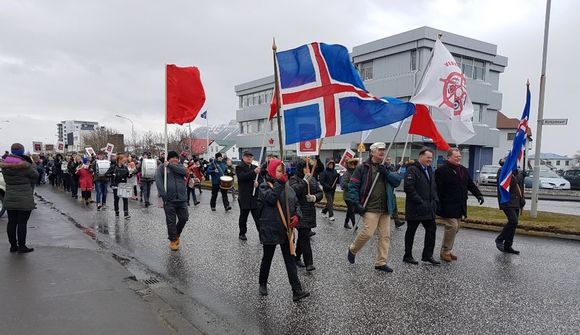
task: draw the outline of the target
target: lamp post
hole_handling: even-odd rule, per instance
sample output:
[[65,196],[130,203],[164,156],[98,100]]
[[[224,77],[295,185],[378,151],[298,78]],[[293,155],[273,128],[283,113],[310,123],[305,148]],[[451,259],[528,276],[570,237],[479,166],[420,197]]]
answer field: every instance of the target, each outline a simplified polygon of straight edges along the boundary
[[133,121],[129,118],[121,115],[116,114],[115,116],[119,118],[125,119],[131,122],[131,137],[133,144],[133,150],[135,150],[135,140],[134,129],[134,125]]

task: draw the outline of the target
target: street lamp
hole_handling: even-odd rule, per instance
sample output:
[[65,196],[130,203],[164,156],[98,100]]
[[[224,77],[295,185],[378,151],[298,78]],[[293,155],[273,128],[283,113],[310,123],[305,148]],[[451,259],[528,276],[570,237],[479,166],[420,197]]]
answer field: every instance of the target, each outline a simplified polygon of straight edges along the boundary
[[116,117],[128,120],[130,123],[131,121],[131,136],[133,144],[133,150],[135,150],[135,145],[136,143],[134,133],[134,125],[133,121],[129,118],[121,115],[116,114],[115,117]]

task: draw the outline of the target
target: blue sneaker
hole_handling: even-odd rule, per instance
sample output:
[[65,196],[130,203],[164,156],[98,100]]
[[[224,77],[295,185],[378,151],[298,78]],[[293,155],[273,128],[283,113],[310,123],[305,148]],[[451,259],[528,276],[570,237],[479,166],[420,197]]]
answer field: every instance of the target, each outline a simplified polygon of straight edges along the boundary
[[348,260],[350,264],[354,264],[355,262],[355,254],[352,253],[349,247],[348,254]]

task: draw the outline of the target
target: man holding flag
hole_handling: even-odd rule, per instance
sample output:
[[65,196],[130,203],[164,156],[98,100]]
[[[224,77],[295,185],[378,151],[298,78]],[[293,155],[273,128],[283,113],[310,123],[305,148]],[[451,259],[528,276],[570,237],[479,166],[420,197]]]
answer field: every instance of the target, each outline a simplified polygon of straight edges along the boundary
[[523,113],[514,140],[512,149],[504,161],[500,161],[501,168],[499,169],[497,178],[498,182],[498,200],[500,209],[503,210],[508,220],[508,222],[502,231],[495,240],[496,246],[500,251],[513,254],[519,254],[519,251],[512,249],[513,240],[518,222],[519,217],[525,204],[525,200],[523,192],[524,184],[525,172],[518,170],[517,164],[521,159],[525,149],[530,107],[531,96],[528,82],[527,86],[526,101]]

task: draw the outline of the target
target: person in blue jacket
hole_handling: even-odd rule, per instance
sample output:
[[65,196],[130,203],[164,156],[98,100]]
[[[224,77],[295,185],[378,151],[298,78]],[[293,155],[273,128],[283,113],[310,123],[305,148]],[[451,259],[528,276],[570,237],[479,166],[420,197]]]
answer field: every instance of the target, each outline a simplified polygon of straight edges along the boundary
[[227,190],[220,187],[220,179],[225,173],[227,167],[224,161],[221,153],[216,153],[213,162],[209,164],[207,169],[207,173],[210,177],[212,182],[212,194],[210,202],[210,206],[212,211],[216,211],[216,202],[219,191],[221,193],[222,197],[223,204],[226,212],[232,209],[231,208],[228,197]]

